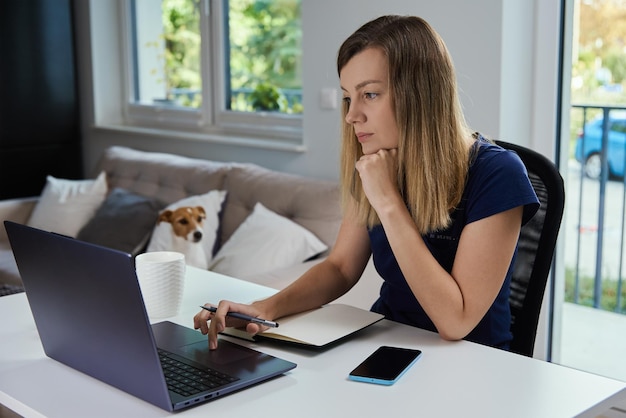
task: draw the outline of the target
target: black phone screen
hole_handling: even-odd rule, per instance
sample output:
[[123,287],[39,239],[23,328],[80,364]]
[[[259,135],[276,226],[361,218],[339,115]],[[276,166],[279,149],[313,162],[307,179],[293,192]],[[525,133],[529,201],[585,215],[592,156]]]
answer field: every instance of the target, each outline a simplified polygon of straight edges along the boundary
[[350,373],[349,377],[354,380],[368,381],[374,383],[389,382],[393,383],[401,376],[406,369],[410,366],[422,355],[420,350],[395,347],[385,346],[381,346]]

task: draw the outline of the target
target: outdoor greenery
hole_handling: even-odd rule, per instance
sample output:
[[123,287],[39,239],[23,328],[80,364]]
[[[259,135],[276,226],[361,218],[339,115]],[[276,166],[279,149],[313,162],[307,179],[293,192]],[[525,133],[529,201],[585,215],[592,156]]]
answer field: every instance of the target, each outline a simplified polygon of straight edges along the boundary
[[[291,109],[287,108],[287,101],[282,89],[301,89],[301,45],[300,0],[230,0],[229,20],[230,34],[230,77],[232,90],[253,90],[254,103],[249,103],[253,110],[279,110],[285,112],[293,111],[299,114],[302,110],[301,103],[296,102]],[[252,110],[242,103],[240,96],[230,104],[238,110]]]
[[[231,110],[244,111],[266,110],[300,114],[303,110],[301,102],[301,45],[300,0],[229,0],[228,47],[230,54],[230,63],[227,75],[231,97],[228,105]],[[200,9],[199,0],[162,0],[163,36],[165,43],[164,69],[168,92],[182,105],[196,107],[201,106],[201,95],[197,94],[202,88],[200,61]]]
[[[162,8],[163,17],[162,22],[164,30],[163,36],[165,43],[164,71],[169,99],[173,99],[172,94],[172,89],[197,91],[201,90],[202,81],[200,74],[200,31],[199,18],[200,14],[199,7],[199,0],[164,0]],[[176,97],[182,105],[198,108],[201,104],[201,94],[183,95]]]
[[[577,87],[573,90],[578,98],[598,104],[624,103],[626,96],[622,88],[626,86],[626,56],[624,52],[624,35],[626,31],[626,12],[622,1],[612,0],[587,0],[579,2],[580,12],[577,47],[575,51],[575,60],[572,70],[573,84]],[[622,87],[615,95],[608,94],[606,89],[598,88],[613,85],[618,85]]]
[[287,101],[276,86],[268,82],[259,82],[256,86],[248,98],[253,109],[257,110],[274,111],[285,109],[287,105]]
[[[566,268],[566,276],[565,301],[582,305],[592,307],[594,303],[594,277],[586,276],[579,277],[578,287],[579,291],[578,300],[575,300],[574,290],[576,287],[574,270],[570,268]],[[622,314],[626,313],[626,286],[622,286],[621,293],[620,309],[616,309],[617,305],[617,280],[603,280],[601,285],[602,293],[600,300],[600,308],[604,310],[617,312]]]
[[[579,8],[579,19],[574,23],[579,25],[575,31],[579,39],[574,39],[571,93],[571,103],[576,104],[617,105],[623,106],[626,102],[626,54],[624,48],[624,43],[626,39],[626,11],[621,0],[582,0],[576,2]],[[570,138],[572,142],[570,148],[573,152],[575,139],[584,124],[582,111],[578,109],[572,109],[570,115]],[[588,121],[597,115],[600,111],[590,111],[587,116]]]

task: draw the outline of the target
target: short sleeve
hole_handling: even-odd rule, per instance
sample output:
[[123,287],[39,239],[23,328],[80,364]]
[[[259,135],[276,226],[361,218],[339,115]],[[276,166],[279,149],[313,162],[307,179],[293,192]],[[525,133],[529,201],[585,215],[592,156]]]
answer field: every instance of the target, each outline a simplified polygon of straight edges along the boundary
[[539,208],[539,201],[528,177],[527,171],[522,161],[515,152],[501,148],[495,145],[491,145],[480,151],[470,170],[470,175],[468,179],[466,208],[467,212],[467,224],[519,206],[524,206],[522,225],[529,221]]

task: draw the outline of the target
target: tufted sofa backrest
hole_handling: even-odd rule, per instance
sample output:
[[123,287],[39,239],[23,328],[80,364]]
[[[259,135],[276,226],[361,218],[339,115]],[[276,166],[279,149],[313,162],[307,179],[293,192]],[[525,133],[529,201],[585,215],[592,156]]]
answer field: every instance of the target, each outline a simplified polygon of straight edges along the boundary
[[105,150],[97,168],[106,172],[109,189],[120,187],[144,196],[157,198],[167,205],[189,196],[207,193],[212,190],[224,190],[228,192],[222,214],[220,245],[224,243],[253,210],[255,204],[259,202],[269,209],[296,222],[313,233],[331,248],[334,244],[341,220],[338,183],[309,178],[271,170],[252,164],[219,162],[192,158],[166,153],[148,152],[120,146],[114,146]]

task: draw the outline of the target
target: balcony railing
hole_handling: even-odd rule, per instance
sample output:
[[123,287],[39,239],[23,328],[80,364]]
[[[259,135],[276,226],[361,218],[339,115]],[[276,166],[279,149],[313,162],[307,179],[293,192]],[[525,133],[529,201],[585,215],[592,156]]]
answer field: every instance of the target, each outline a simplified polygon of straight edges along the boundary
[[[580,180],[576,187],[568,187],[568,216],[575,216],[577,234],[575,243],[568,239],[565,247],[575,245],[575,255],[574,260],[566,258],[566,269],[573,269],[573,302],[606,309],[610,305],[614,311],[624,313],[622,290],[624,278],[624,264],[625,228],[624,215],[626,204],[626,178],[623,173],[626,162],[626,118],[623,113],[626,107],[614,106],[582,105],[572,105],[572,124],[576,129],[576,124],[580,123],[578,135],[573,145],[576,150],[574,158],[580,162]],[[592,295],[582,295],[583,282],[593,279]],[[576,185],[576,173],[570,170],[569,177],[571,186]],[[597,178],[591,178],[590,173],[598,173]],[[566,253],[572,254],[571,249],[566,249]],[[589,241],[595,237],[595,244]]]

